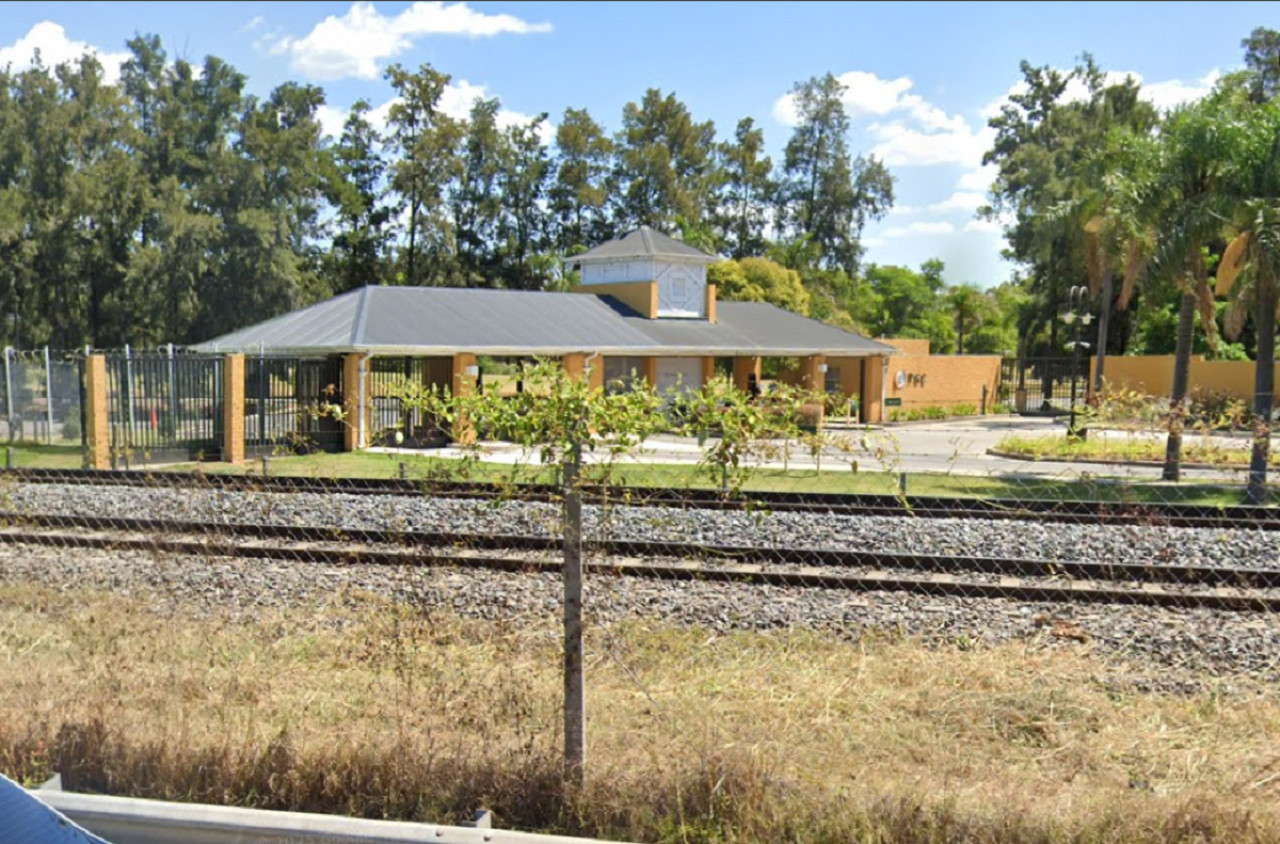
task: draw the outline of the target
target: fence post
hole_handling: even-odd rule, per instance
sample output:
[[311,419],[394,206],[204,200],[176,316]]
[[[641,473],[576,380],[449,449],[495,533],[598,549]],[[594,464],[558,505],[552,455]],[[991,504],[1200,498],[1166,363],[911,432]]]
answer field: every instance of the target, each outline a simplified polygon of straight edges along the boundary
[[126,343],[125,351],[126,375],[124,389],[124,398],[126,402],[128,431],[125,441],[125,449],[132,449],[135,432],[135,412],[133,396],[133,366],[130,346]]
[[983,383],[981,393],[981,400],[980,415],[987,416],[988,385],[984,384]]
[[175,440],[178,436],[179,405],[176,372],[175,351],[174,346],[171,342],[168,346],[168,367],[170,402],[170,429]]
[[11,361],[14,349],[6,345],[4,352],[5,356],[5,364],[4,368],[5,380],[6,410],[9,432],[9,441],[13,442],[15,438],[14,423],[15,419],[13,397],[13,389],[11,373]]
[[223,428],[222,461],[230,463],[242,463],[245,458],[245,362],[243,354],[230,354],[223,357]]
[[54,421],[53,398],[51,368],[51,360],[49,348],[46,344],[44,348],[45,378],[46,396],[46,412],[47,424],[48,442],[51,446],[54,440],[53,431]]
[[564,502],[563,550],[564,562],[564,706],[564,757],[566,782],[576,788],[582,786],[585,764],[586,742],[585,693],[582,610],[583,606],[583,569],[582,502],[580,481],[581,447],[576,441],[568,451],[563,462]]
[[87,449],[86,468],[104,470],[111,468],[111,458],[108,401],[108,383],[105,358],[102,354],[90,355],[85,359],[84,382],[86,401],[83,409],[85,422],[85,441]]

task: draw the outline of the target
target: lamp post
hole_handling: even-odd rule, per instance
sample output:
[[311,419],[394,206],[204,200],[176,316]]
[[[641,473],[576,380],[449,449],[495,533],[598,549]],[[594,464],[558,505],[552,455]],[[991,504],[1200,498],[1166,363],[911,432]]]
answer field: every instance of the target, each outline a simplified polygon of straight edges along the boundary
[[[1089,309],[1089,290],[1083,286],[1072,286],[1068,292],[1068,310],[1063,316],[1063,321],[1069,326],[1073,327],[1072,358],[1070,413],[1067,434],[1068,439],[1085,440],[1088,429],[1077,427],[1077,387],[1081,345],[1086,347],[1090,344],[1080,341],[1081,327],[1087,327],[1093,321]],[[1081,312],[1077,315],[1076,308]]]

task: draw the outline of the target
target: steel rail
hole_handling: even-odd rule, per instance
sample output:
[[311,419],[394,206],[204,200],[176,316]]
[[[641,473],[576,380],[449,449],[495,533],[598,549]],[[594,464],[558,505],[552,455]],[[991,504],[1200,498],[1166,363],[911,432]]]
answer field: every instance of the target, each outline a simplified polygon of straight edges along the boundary
[[[835,514],[932,518],[968,518],[1066,523],[1280,530],[1280,508],[1260,506],[1217,506],[1164,503],[896,495],[882,494],[748,491],[730,497],[715,490],[633,486],[586,486],[583,493],[586,503],[638,506],[677,506],[703,509],[819,512]],[[247,492],[296,493],[401,496],[406,495],[524,501],[558,501],[562,494],[558,486],[543,484],[354,478],[319,479],[302,477],[217,474],[198,472],[19,469],[0,471],[0,481],[51,484],[117,486],[147,488],[202,488]]]
[[[1280,592],[1261,592],[1280,588],[1280,570],[1153,564],[1125,564],[1081,561],[1023,560],[887,553],[831,549],[779,549],[610,540],[587,543],[595,557],[586,564],[591,573],[663,579],[865,591],[905,591],[938,596],[1000,598],[1040,602],[1113,603],[1242,611],[1280,611]],[[144,528],[145,520],[115,521],[60,516],[35,518],[0,528],[0,544],[31,544],[64,548],[107,549],[251,559],[278,559],[335,565],[439,566],[530,573],[559,573],[561,563],[552,556],[539,558],[485,555],[477,552],[494,550],[555,552],[560,541],[552,537],[490,536],[363,531],[352,534],[315,530],[300,541],[294,527],[249,525],[233,526],[169,522],[169,536],[158,536]],[[227,527],[251,529],[238,540],[222,538]],[[1197,585],[1200,591],[1178,591],[1160,585]],[[997,581],[963,579],[976,574],[1000,575]],[[460,544],[474,553],[458,553]]]

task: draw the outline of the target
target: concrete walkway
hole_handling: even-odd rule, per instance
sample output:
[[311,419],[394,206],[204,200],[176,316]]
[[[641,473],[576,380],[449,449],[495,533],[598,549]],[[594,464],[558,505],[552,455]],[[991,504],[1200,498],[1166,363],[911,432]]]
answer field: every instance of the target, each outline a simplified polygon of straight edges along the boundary
[[[848,448],[828,448],[823,451],[822,465],[836,470],[857,461],[860,472],[944,473],[982,477],[1073,478],[1083,477],[1158,480],[1162,472],[1159,466],[1126,466],[1079,462],[1018,460],[986,454],[1007,436],[1064,436],[1066,432],[1066,422],[1044,417],[993,416],[869,428],[833,428],[828,432],[846,443]],[[691,465],[702,460],[703,449],[691,438],[664,435],[647,439],[638,450],[619,459],[618,463],[676,464]],[[481,443],[483,461],[510,465],[538,463],[538,454],[507,443]],[[775,443],[775,454],[751,461],[752,465],[770,468],[814,469],[814,458],[802,444],[794,444],[785,463]],[[1185,467],[1183,473],[1188,480],[1241,481],[1243,469]],[[454,447],[424,451],[408,449],[377,447],[368,450],[374,453],[427,455],[442,458],[462,458],[468,450]],[[1153,432],[1092,431],[1090,435],[1117,438],[1158,435]],[[1226,446],[1247,447],[1249,443],[1222,437]],[[607,458],[602,454],[587,454],[588,462],[599,462]]]

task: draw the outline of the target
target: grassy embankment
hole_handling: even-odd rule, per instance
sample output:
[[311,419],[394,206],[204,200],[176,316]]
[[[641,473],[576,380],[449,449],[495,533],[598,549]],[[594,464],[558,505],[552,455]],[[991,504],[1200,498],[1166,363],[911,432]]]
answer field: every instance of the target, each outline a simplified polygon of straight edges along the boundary
[[256,612],[249,621],[133,597],[22,585],[0,586],[0,650],[9,680],[0,689],[0,770],[31,784],[60,769],[67,787],[170,799],[455,822],[484,805],[502,826],[643,841],[877,842],[881,844],[1048,842],[1186,843],[1276,841],[1280,836],[1280,703],[1274,690],[1219,686],[1191,696],[1134,692],[1098,678],[1117,673],[1076,644],[1064,648],[936,646],[884,635],[851,643],[808,632],[727,634],[639,622],[591,631],[589,639],[590,772],[580,799],[562,797],[556,763],[559,734],[559,656],[553,620],[488,624],[417,612],[354,592],[305,606]]

